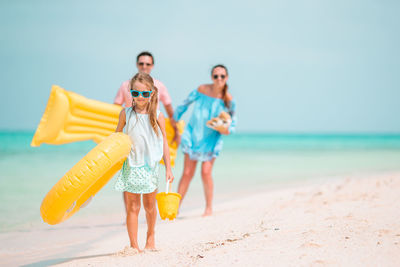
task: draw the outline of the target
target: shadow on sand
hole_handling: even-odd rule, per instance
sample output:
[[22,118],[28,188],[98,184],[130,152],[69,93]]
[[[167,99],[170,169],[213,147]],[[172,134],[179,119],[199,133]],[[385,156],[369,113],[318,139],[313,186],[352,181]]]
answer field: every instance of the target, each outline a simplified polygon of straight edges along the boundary
[[101,257],[110,256],[114,254],[109,253],[111,254],[102,254],[96,255],[84,256],[72,258],[64,258],[50,259],[37,262],[29,264],[23,265],[20,266],[22,267],[38,267],[47,266],[64,263],[75,260],[84,259],[94,258]]

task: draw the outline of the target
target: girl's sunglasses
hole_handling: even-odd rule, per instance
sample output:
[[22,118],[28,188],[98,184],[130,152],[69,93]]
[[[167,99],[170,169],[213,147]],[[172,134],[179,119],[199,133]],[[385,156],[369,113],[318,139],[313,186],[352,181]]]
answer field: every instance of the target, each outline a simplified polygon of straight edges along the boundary
[[131,89],[130,91],[132,96],[133,97],[135,98],[140,96],[141,95],[143,96],[141,97],[148,98],[151,96],[152,91],[139,91]]
[[222,78],[220,79],[225,79],[226,75],[213,75],[213,79],[215,79],[215,80],[219,78],[220,77]]

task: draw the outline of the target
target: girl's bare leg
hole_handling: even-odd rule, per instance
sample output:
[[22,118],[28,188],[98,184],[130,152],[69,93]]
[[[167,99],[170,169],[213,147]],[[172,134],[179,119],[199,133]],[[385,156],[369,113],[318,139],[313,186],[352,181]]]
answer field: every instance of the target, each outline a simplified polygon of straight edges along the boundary
[[147,231],[147,237],[146,242],[145,249],[149,249],[154,250],[155,248],[155,227],[157,215],[156,202],[156,198],[157,190],[153,192],[148,194],[143,194],[143,203],[146,214],[146,219],[148,228]]
[[184,168],[181,179],[180,178],[178,189],[178,193],[182,196],[181,203],[188,189],[190,183],[194,175],[197,163],[197,161],[193,160],[191,160],[188,154],[185,154],[184,163]]
[[214,184],[213,186],[212,171],[213,165],[215,161],[215,158],[211,159],[213,160],[207,161],[202,163],[201,175],[204,189],[206,204],[205,210],[203,216],[208,216],[212,215],[212,210],[213,192]]
[[141,201],[140,194],[135,194],[127,192],[124,192],[124,198],[126,201],[126,207],[127,215],[126,222],[128,234],[130,241],[130,246],[140,251],[137,240],[138,224],[138,216],[140,209],[141,205]]
[[127,203],[126,205],[127,201],[127,198],[125,194],[125,192],[123,192],[123,197],[124,205],[126,213],[127,213]]

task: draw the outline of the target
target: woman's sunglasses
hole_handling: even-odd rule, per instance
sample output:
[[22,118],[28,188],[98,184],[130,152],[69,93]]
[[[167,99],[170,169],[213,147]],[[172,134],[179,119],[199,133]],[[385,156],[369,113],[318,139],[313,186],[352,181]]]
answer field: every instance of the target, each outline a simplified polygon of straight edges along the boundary
[[220,76],[221,79],[225,79],[226,75],[213,75],[213,79],[218,79]]
[[149,63],[139,62],[138,65],[141,66],[145,66],[143,65],[149,66],[153,65]]
[[139,91],[131,89],[130,91],[132,96],[133,97],[135,98],[140,96],[141,95],[143,96],[141,97],[148,98],[151,96],[152,91]]

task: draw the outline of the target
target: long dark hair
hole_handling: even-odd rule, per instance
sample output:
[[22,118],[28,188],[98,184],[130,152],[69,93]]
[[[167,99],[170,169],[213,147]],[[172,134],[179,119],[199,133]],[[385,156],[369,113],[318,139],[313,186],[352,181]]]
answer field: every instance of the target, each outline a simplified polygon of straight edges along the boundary
[[[225,107],[230,108],[230,102],[227,95],[228,87],[227,83],[226,82],[222,90],[222,100],[224,101]],[[211,76],[216,68],[221,68],[225,69],[226,73],[227,76],[228,74],[228,72],[227,67],[221,64],[218,64],[213,67],[211,71]]]

